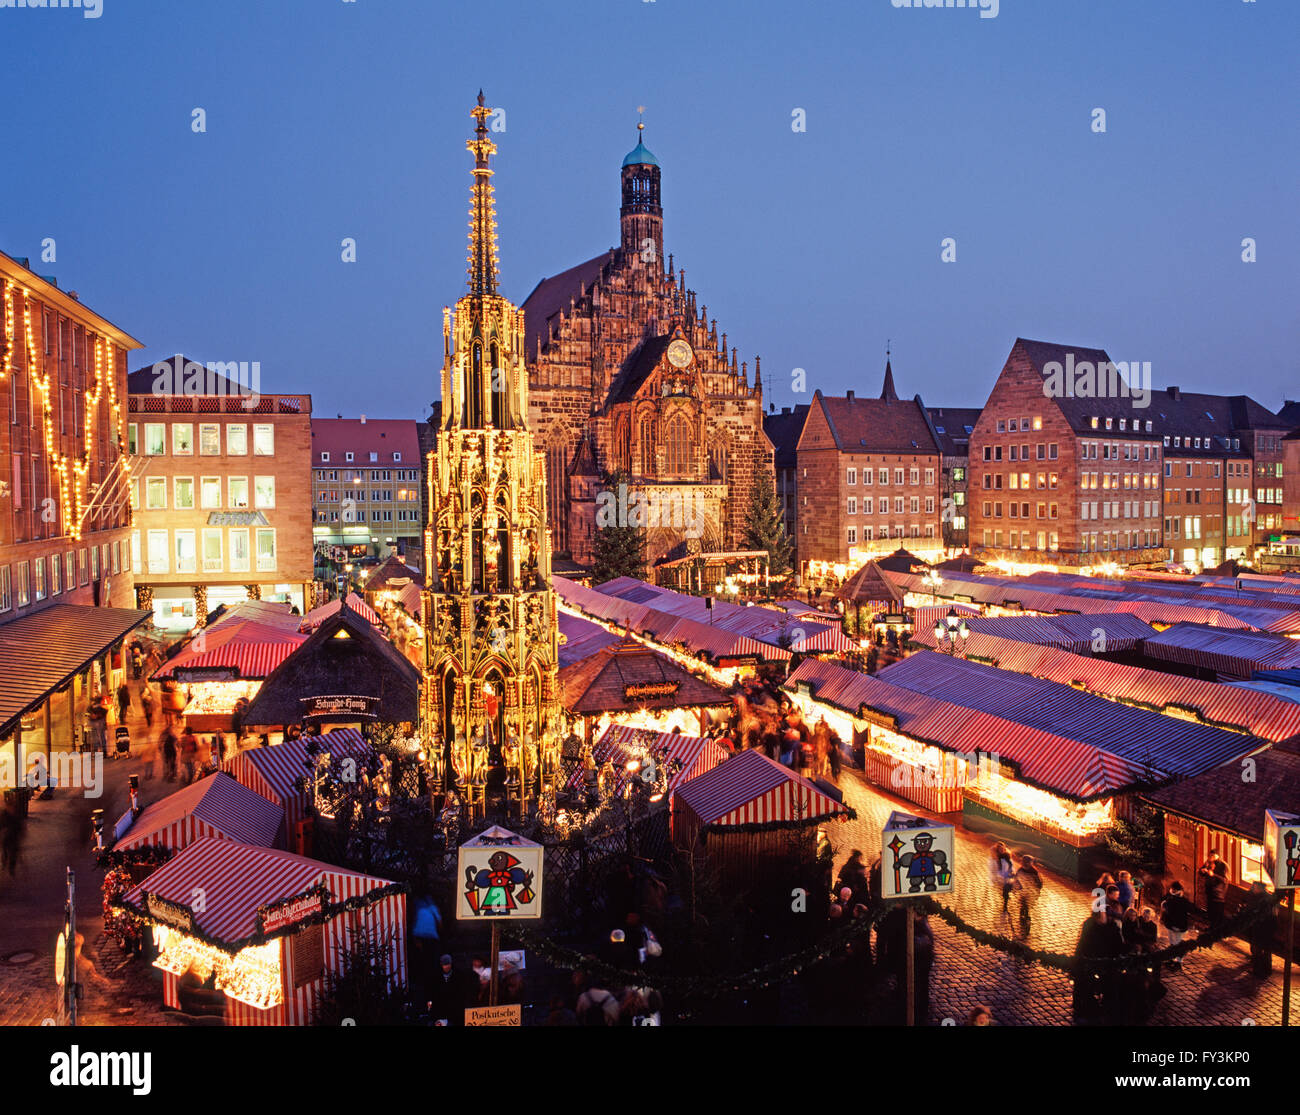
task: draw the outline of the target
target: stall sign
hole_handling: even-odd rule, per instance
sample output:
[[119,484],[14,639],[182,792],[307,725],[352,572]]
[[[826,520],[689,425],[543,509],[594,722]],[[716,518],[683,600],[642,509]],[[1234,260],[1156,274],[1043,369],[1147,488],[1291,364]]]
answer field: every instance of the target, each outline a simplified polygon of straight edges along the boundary
[[458,853],[458,876],[461,881],[458,892],[456,917],[462,921],[484,918],[507,918],[511,920],[534,920],[542,917],[541,898],[544,863],[544,847],[499,826],[493,826],[460,846]]
[[145,892],[145,908],[150,917],[157,921],[191,935],[195,928],[193,910],[185,906],[152,893]]
[[676,694],[680,687],[680,682],[645,683],[629,685],[624,687],[624,698],[628,701],[649,698],[671,697]]
[[517,1027],[521,1026],[521,1004],[505,1004],[495,1006],[473,1007],[465,1009],[465,1026],[506,1026]]
[[741,656],[728,656],[720,657],[717,661],[718,668],[729,668],[745,666],[756,666],[762,659],[757,655],[745,655]]
[[887,613],[883,618],[883,622],[887,624],[902,625],[908,623],[908,618],[905,614],[891,613]]
[[955,830],[953,825],[894,810],[882,830],[882,857],[881,888],[884,900],[952,892],[954,876]]
[[195,667],[179,667],[174,670],[174,675],[177,681],[187,683],[215,681],[220,682],[240,680],[240,673],[238,667],[200,666]]
[[372,719],[377,717],[378,697],[358,695],[318,695],[318,696],[298,698],[304,706],[304,715],[312,717],[321,716],[358,716]]
[[323,910],[323,894],[317,889],[301,895],[263,906],[258,912],[261,933],[265,935],[320,914]]
[[1265,810],[1264,870],[1271,880],[1275,889],[1300,889],[1300,814],[1271,810]]
[[899,730],[897,716],[876,709],[866,704],[860,706],[858,718],[896,732]]

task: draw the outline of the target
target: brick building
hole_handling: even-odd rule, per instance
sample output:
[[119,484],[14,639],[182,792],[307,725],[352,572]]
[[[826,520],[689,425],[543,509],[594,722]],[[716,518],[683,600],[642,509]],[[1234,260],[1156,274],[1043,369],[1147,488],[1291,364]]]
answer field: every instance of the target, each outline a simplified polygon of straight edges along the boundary
[[1097,380],[1087,381],[1084,370],[1113,366],[1104,351],[1021,339],[1016,341],[973,430],[970,443],[969,524],[971,547],[985,559],[1020,566],[1094,567],[1114,563],[1123,566],[1164,560],[1161,513],[1161,437],[1154,432],[1153,417],[1122,378],[1105,385],[1097,398]]
[[920,398],[904,401],[895,394],[892,371],[887,364],[881,398],[863,400],[850,391],[843,397],[830,397],[816,391],[797,446],[798,531],[795,536],[799,575],[815,581],[832,572],[837,579],[864,562],[904,547],[926,561],[942,557],[940,486],[941,451]]
[[313,536],[317,550],[345,546],[349,557],[375,556],[386,557],[395,552],[419,568],[422,564],[426,485],[420,426],[415,420],[376,420],[365,417],[311,420]]
[[968,490],[970,437],[981,412],[979,408],[928,408],[927,413],[942,453],[940,477],[942,538],[946,550],[963,550],[969,547]]
[[256,599],[288,601],[303,611],[311,606],[310,587],[313,580],[310,395],[261,395],[251,379],[235,380],[179,355],[132,372],[128,380],[129,404],[128,446],[144,465],[131,480],[133,516],[131,546],[138,607],[152,609],[157,626],[187,631],[218,606]]
[[1287,400],[1278,413],[1279,422],[1290,431],[1283,439],[1283,499],[1282,534],[1290,536],[1300,536],[1300,402]]
[[547,462],[549,517],[556,552],[583,564],[591,560],[596,504],[603,471],[623,470],[650,503],[655,521],[647,530],[647,557],[652,563],[684,545],[684,539],[697,533],[704,551],[738,549],[756,470],[772,468],[773,449],[763,431],[762,391],[757,357],[752,375],[685,282],[685,271],[674,273],[672,256],[664,257],[660,167],[654,155],[640,141],[621,163],[620,245],[538,283],[523,303],[529,382],[529,426]]
[[126,634],[148,618],[135,611],[129,548],[130,513],[124,424],[127,354],[142,344],[79,301],[78,295],[31,271],[28,260],[0,254],[0,402],[6,420],[0,423],[0,681],[0,783],[8,772],[27,772],[26,760],[37,753],[70,752],[75,746],[90,699],[111,689],[121,678],[121,658],[115,654]]
[[775,486],[782,511],[786,534],[789,539],[796,539],[798,532],[797,446],[809,409],[807,403],[792,407],[783,407],[778,414],[774,411],[764,417],[764,430],[774,448]]

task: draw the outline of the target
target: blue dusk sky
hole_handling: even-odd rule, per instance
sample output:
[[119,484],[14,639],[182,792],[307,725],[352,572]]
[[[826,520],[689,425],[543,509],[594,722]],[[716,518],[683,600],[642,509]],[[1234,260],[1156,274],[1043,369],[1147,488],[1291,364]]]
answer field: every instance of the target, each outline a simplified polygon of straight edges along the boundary
[[[1151,361],[1154,386],[1251,394],[1271,409],[1300,394],[1297,370],[1300,144],[1297,0],[1089,0],[1000,0],[995,19],[969,9],[896,9],[890,0],[797,4],[758,0],[565,0],[452,4],[419,0],[100,0],[102,12],[15,8],[0,0],[0,65],[9,93],[0,126],[8,166],[0,192],[0,249],[21,257],[146,344],[132,368],[180,351],[201,360],[260,361],[263,392],[311,392],[316,413],[424,418],[439,389],[442,308],[464,292],[471,105],[479,88],[506,113],[495,160],[503,293],[520,303],[536,283],[617,243],[620,160],[636,141],[637,105],[646,105],[646,142],[662,164],[666,248],[744,360],[761,354],[769,403],[807,402],[812,390],[878,392],[888,337],[899,391],[935,405],[981,405],[1016,336],[1106,348],[1114,360]],[[55,239],[56,262],[38,262],[44,238]],[[357,262],[341,261],[343,238],[356,238]],[[806,369],[808,392],[792,393],[794,368]],[[940,261],[945,237],[956,240],[956,262]],[[1256,241],[1257,263],[1242,262],[1244,238]],[[193,109],[206,112],[206,133],[191,130]]]

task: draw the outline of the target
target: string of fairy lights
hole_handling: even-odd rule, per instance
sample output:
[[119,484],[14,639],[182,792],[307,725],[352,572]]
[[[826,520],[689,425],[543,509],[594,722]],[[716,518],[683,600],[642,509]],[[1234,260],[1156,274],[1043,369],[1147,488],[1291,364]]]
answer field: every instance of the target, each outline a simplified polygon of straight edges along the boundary
[[[4,318],[4,345],[0,381],[13,374],[17,321],[15,291],[22,295],[22,323],[26,369],[35,390],[40,392],[45,454],[57,479],[59,494],[59,513],[62,529],[75,541],[81,541],[83,517],[89,501],[88,483],[91,467],[91,448],[96,439],[99,404],[106,386],[113,429],[121,442],[122,413],[114,375],[116,361],[111,340],[86,331],[87,346],[94,349],[94,387],[85,391],[85,441],[80,455],[64,454],[56,443],[52,397],[54,387],[50,370],[38,368],[38,352],[33,333],[31,308],[33,297],[30,289],[6,278],[3,282]],[[119,457],[119,467],[126,469],[126,461]]]

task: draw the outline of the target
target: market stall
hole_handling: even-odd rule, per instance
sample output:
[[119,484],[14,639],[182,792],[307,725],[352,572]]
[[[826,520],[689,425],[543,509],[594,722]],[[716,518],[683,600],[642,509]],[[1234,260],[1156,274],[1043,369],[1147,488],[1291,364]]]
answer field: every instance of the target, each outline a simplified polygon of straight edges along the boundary
[[202,837],[218,837],[263,847],[284,847],[284,809],[219,771],[152,804],[133,816],[129,809],[119,820],[115,830],[118,836],[112,850],[118,852],[149,846],[163,846],[178,852]]
[[[610,792],[615,798],[623,793],[629,774],[629,764],[635,764],[635,773],[653,783],[663,782],[665,796],[670,801],[681,784],[716,767],[727,758],[729,753],[716,743],[701,737],[615,725],[606,730],[591,748],[592,763],[599,769],[608,763],[612,781]],[[580,765],[569,774],[565,787],[570,793],[583,793],[586,781],[584,769]]]
[[345,598],[336,599],[309,611],[301,620],[300,630],[308,633],[315,630],[327,619],[337,614],[346,602],[346,607],[380,630],[385,630],[382,618],[361,596],[354,592],[349,592]]
[[392,985],[400,989],[407,983],[405,889],[399,884],[279,851],[204,835],[118,900],[119,906],[150,924],[158,955],[153,964],[164,972],[164,1004],[178,1010],[222,996],[227,1025],[309,1025],[329,974],[341,974],[346,957],[363,933],[379,944]]
[[[877,562],[869,561],[834,592],[834,596],[853,609],[852,629],[859,638],[868,638],[891,629],[901,631],[910,621],[904,606],[905,593],[884,574]],[[863,623],[863,610],[866,609],[867,625]]]

